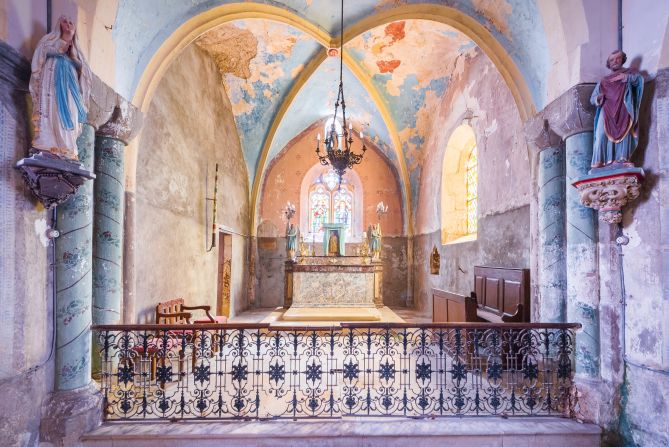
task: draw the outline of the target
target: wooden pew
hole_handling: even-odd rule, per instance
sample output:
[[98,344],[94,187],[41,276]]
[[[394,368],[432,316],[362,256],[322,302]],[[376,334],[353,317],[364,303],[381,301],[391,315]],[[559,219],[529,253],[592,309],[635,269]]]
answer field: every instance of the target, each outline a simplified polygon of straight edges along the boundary
[[433,311],[433,322],[491,322],[495,323],[530,322],[530,278],[528,269],[520,269],[480,266],[474,266],[474,291],[468,296],[463,295],[438,289],[432,289]]
[[530,275],[529,269],[522,269],[479,266],[474,266],[474,294],[477,300],[477,315],[480,320],[498,323],[517,322],[530,322]]
[[438,289],[432,289],[433,305],[433,322],[472,322],[479,321],[476,314],[477,310],[476,298],[472,296],[466,296]]

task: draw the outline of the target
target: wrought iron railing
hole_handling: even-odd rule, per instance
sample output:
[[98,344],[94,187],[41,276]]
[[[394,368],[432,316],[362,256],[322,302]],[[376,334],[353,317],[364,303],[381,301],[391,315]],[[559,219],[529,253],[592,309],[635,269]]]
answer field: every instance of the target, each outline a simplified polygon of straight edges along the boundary
[[512,324],[459,323],[455,324],[343,324],[337,328],[290,327],[274,328],[262,324],[200,325],[195,326],[135,325],[95,326],[102,371],[97,372],[104,397],[104,413],[107,420],[169,419],[288,418],[336,418],[350,416],[408,416],[413,417],[489,415],[516,416],[569,415],[572,402],[576,324]]

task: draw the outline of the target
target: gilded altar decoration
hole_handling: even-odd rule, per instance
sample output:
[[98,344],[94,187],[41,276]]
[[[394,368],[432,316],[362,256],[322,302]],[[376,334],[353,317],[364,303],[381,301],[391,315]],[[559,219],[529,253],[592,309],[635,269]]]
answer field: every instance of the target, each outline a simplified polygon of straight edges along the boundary
[[371,256],[370,255],[370,248],[367,237],[367,233],[363,233],[363,240],[362,244],[358,250],[359,257],[360,256],[364,258]]
[[299,255],[300,257],[304,257],[309,256],[309,249],[307,245],[304,241],[304,238],[300,235],[299,251]]
[[436,246],[434,246],[430,257],[430,268],[431,274],[436,275],[438,275],[440,271],[440,255],[438,250]]

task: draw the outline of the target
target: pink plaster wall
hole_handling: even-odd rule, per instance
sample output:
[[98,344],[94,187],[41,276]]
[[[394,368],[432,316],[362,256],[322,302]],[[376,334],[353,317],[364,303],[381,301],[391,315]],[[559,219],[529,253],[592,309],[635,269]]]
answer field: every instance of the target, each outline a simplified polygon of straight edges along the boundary
[[[269,237],[284,236],[285,222],[283,210],[288,200],[297,206],[296,216],[300,216],[300,189],[303,176],[318,162],[314,151],[317,133],[323,134],[323,122],[318,122],[293,139],[271,163],[267,171],[261,192],[259,237]],[[354,168],[360,178],[363,189],[363,228],[377,221],[376,206],[381,200],[388,205],[388,214],[382,218],[382,229],[385,236],[401,236],[403,226],[401,196],[396,173],[382,154],[366,142],[368,149],[362,163]],[[361,146],[359,139],[355,137],[352,147],[357,151]]]
[[445,150],[452,132],[462,123],[467,110],[471,111],[472,119],[463,122],[470,124],[476,136],[479,164],[478,203],[479,217],[501,213],[530,203],[530,165],[521,120],[509,89],[486,55],[478,51],[475,57],[467,59],[463,69],[451,78],[449,88],[435,111],[435,124],[428,134],[425,145],[425,159],[421,176],[416,215],[415,234],[428,234],[440,229],[440,207],[442,167]]

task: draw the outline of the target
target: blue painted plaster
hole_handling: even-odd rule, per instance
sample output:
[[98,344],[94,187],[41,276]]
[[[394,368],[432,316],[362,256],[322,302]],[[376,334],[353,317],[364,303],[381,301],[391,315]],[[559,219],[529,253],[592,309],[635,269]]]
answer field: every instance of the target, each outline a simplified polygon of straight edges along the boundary
[[[113,33],[116,46],[116,74],[117,88],[125,97],[132,97],[142,73],[152,56],[172,32],[189,19],[212,8],[235,2],[227,0],[121,0]],[[535,0],[505,0],[513,7],[506,24],[509,35],[505,35],[476,10],[471,0],[403,0],[408,4],[430,3],[453,7],[469,15],[487,28],[506,50],[517,65],[525,79],[537,109],[543,108],[546,96],[546,78],[550,67],[547,41],[540,14]],[[296,135],[314,122],[329,115],[334,98],[328,95],[336,90],[337,70],[328,70],[330,59],[317,71],[301,91],[279,129],[271,147],[270,160]],[[252,84],[255,91],[271,90],[272,94],[270,98],[255,94],[253,110],[236,118],[249,173],[249,178],[253,181],[261,149],[275,113],[292,84],[292,79],[282,79],[275,85]],[[427,90],[432,90],[440,96],[448,85],[447,76],[432,80],[428,87],[419,87],[416,77],[408,76],[401,87],[399,96],[393,97],[386,92],[383,84],[388,78],[383,75],[374,75],[373,81],[387,104],[398,132],[416,127],[416,112],[423,106]],[[308,20],[332,35],[337,35],[339,27],[339,8],[335,1],[313,0],[310,5],[306,0],[250,0],[257,3],[280,7]],[[350,90],[349,111],[352,118],[370,116],[367,133],[378,140],[378,145],[392,158],[388,131],[364,89],[347,70],[346,88]],[[350,26],[370,15],[393,8],[398,2],[379,2],[375,0],[359,0],[345,4],[345,23]],[[402,147],[411,182],[411,195],[416,201],[420,174],[420,163],[408,154],[409,146],[405,143]],[[297,44],[290,66],[295,66],[308,55],[311,48],[299,49]],[[424,140],[412,134],[409,140],[420,151]],[[461,52],[473,48],[474,42],[461,44]],[[266,63],[276,62],[278,56],[266,55]],[[456,34],[452,29],[444,26],[443,35]],[[352,50],[353,57],[361,61],[363,55]],[[363,34],[363,39],[370,39],[370,32]],[[239,99],[232,93],[231,100]]]
[[[327,58],[300,90],[287,112],[284,119],[280,124],[271,145],[269,153],[269,161],[273,158],[297,135],[316,122],[324,120],[332,115],[338,87],[339,71],[339,60],[335,58]],[[370,95],[348,68],[344,67],[343,75],[344,83],[344,91],[347,108],[347,118],[353,123],[356,130],[362,128],[367,138],[371,139],[383,152],[398,169],[396,157],[392,145],[389,132]],[[341,108],[338,116],[341,118]]]
[[[259,159],[275,115],[295,81],[297,74],[293,71],[308,63],[321,48],[319,44],[307,37],[304,33],[281,23],[271,23],[267,30],[268,35],[277,38],[291,37],[297,39],[288,54],[272,52],[265,36],[256,36],[258,41],[257,54],[249,67],[254,76],[252,83],[228,73],[225,80],[230,99],[233,104],[241,102],[247,104],[250,109],[246,113],[235,114],[235,120],[246,162],[250,181],[253,182]],[[232,22],[236,27],[254,32],[253,20]]]
[[[236,2],[230,0],[120,0],[113,35],[116,45],[116,88],[124,97],[132,98],[140,77],[152,56],[169,35],[190,18],[215,7]],[[471,0],[405,0],[408,4],[432,3],[453,7],[469,15],[490,30],[515,61],[526,80],[538,110],[543,108],[546,96],[546,77],[550,67],[547,42],[540,14],[535,0],[506,0],[512,5],[513,11],[508,21],[509,37],[504,35],[475,10]],[[266,4],[284,8],[310,21],[320,28],[334,35],[338,35],[339,23],[338,3],[327,0],[314,0],[309,6],[305,0],[272,1],[268,0],[252,0],[256,3]],[[391,9],[395,2],[380,3],[375,0],[356,0],[345,5],[345,24],[349,26],[376,12]]]

